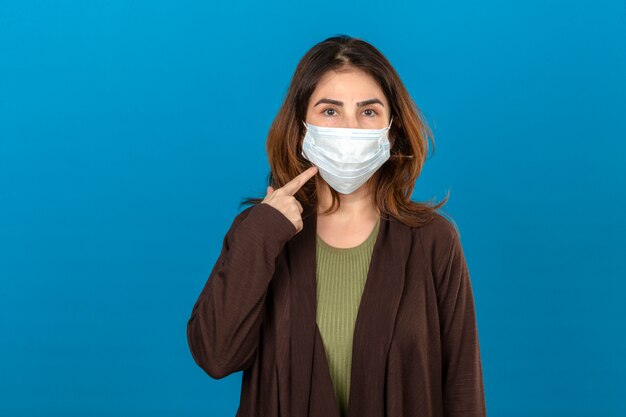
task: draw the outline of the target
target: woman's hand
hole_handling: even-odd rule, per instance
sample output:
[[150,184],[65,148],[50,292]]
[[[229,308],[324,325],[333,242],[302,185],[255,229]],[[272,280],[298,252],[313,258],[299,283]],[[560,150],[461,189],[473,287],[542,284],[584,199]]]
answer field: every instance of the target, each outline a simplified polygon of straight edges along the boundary
[[312,166],[294,178],[282,187],[275,190],[270,186],[267,187],[267,194],[262,203],[269,204],[278,210],[293,223],[297,230],[296,233],[300,232],[303,227],[303,222],[301,216],[303,209],[300,203],[293,195],[312,177],[318,172],[317,166]]

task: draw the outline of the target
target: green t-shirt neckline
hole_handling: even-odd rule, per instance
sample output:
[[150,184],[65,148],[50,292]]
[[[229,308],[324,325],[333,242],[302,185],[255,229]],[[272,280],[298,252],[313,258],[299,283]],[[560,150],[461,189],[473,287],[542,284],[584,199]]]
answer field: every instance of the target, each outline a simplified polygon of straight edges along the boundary
[[380,223],[380,217],[379,217],[374,227],[367,238],[363,242],[356,246],[348,248],[342,248],[333,246],[327,243],[318,235],[316,235],[317,242],[327,250],[332,252],[343,253],[354,251],[357,251],[371,244],[376,237],[379,229]]

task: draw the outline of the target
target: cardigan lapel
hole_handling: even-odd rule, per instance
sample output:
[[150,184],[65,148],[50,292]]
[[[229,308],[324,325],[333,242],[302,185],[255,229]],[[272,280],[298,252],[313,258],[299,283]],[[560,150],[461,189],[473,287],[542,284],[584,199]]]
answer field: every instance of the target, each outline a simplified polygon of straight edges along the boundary
[[[384,416],[384,390],[386,361],[397,312],[404,285],[404,270],[411,238],[409,228],[392,218],[381,218],[378,234],[374,246],[364,289],[357,315],[353,338],[352,365],[348,417]],[[317,212],[308,206],[303,213],[303,229],[288,242],[288,259],[291,276],[291,361],[291,395],[290,400],[292,416],[327,417],[339,417],[327,360],[316,320],[316,254]]]
[[378,235],[374,245],[368,273],[356,320],[353,338],[352,362],[348,417],[381,417],[385,415],[385,382],[387,358],[399,304],[404,289],[405,269],[411,244],[411,232],[409,227],[390,217],[381,219]]
[[290,399],[291,416],[309,416],[309,404],[311,388],[316,321],[316,221],[316,211],[307,206],[308,214],[302,213],[303,229],[287,242],[290,276],[291,298],[290,302],[291,312],[291,348],[290,363],[291,373],[290,390],[291,394]]

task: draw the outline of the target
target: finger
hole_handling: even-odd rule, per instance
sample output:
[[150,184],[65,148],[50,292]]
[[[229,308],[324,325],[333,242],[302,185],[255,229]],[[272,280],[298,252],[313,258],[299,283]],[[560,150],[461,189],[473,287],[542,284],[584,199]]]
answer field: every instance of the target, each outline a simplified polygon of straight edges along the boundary
[[303,212],[303,208],[301,204],[298,200],[294,199],[299,209],[300,214],[304,213]]
[[288,195],[292,195],[296,193],[308,180],[316,174],[318,170],[316,166],[313,166],[304,171],[280,188],[282,190]]
[[303,221],[301,219],[297,219],[299,220],[296,220],[294,225],[296,228],[296,233],[300,232],[303,228]]

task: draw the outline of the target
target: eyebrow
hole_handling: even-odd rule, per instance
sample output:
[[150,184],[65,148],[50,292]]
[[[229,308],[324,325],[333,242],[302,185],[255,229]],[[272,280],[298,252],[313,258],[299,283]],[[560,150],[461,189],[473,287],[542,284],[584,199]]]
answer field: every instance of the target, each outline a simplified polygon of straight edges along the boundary
[[[326,98],[321,98],[314,106],[314,107],[322,103],[333,104],[339,106],[343,106],[344,103],[340,101]],[[382,105],[384,108],[384,104],[377,98],[373,98],[371,99],[365,100],[357,103],[357,107],[359,107],[371,104],[378,103]]]

